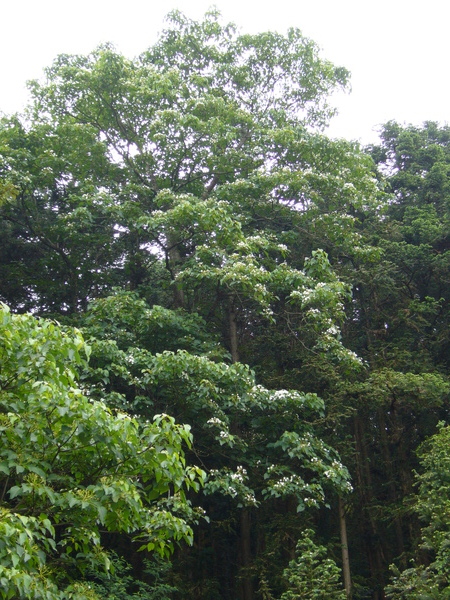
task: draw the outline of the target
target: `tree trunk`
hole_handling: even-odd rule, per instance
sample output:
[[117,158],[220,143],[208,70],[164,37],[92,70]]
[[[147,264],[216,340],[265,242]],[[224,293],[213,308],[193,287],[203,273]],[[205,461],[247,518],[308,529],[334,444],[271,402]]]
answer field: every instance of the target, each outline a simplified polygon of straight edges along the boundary
[[244,508],[241,510],[240,523],[240,551],[242,575],[241,584],[241,594],[242,600],[253,600],[253,584],[251,574],[248,572],[251,565],[251,521],[249,509]]
[[344,502],[340,496],[339,499],[339,511],[340,533],[342,553],[342,564],[344,585],[347,599],[350,599],[352,594],[352,590],[349,555],[347,535],[346,518]]
[[[177,244],[174,241],[166,255],[166,267],[170,274],[173,283],[174,297],[174,308],[183,308],[185,304],[184,292],[181,283],[176,278],[182,261]],[[169,243],[173,241],[170,239]]]
[[[379,528],[374,513],[374,507],[377,503],[373,496],[373,486],[368,453],[366,445],[363,416],[357,415],[354,419],[356,455],[356,471],[358,483],[357,488],[359,492],[361,514],[366,515],[366,518],[362,519],[359,524],[361,532],[360,535],[364,541],[364,545],[366,549],[371,576],[374,585],[383,584],[386,561],[382,543],[382,537],[379,532]],[[373,600],[379,600],[383,596],[375,595]]]
[[236,312],[234,302],[234,298],[230,295],[229,302],[228,317],[229,335],[230,351],[233,363],[239,362],[238,339],[237,331]]
[[[253,583],[251,574],[249,571],[252,561],[251,550],[251,523],[250,512],[248,508],[242,508],[240,516],[240,527],[239,550],[241,578],[241,596],[242,600],[253,600]],[[234,297],[230,294],[228,309],[228,322],[230,351],[233,363],[239,362],[238,340],[236,314],[234,301]],[[239,424],[236,424],[237,430],[239,430]]]
[[[388,426],[383,409],[379,409],[378,416],[381,445],[380,443],[383,461],[386,471],[386,476],[388,488],[389,500],[393,509],[393,518],[394,528],[397,546],[397,550],[396,554],[400,557],[400,565],[402,569],[406,569],[407,563],[404,552],[405,552],[402,520],[398,513],[396,504],[398,499],[397,489],[399,473],[394,471],[388,435]],[[389,557],[389,562],[395,558],[395,556]],[[399,433],[395,431],[392,433],[396,434]]]

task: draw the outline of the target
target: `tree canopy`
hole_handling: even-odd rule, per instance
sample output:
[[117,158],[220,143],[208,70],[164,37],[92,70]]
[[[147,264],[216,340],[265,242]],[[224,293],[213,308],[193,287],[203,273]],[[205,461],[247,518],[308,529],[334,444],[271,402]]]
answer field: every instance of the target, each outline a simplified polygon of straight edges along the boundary
[[[0,299],[3,305],[0,344],[1,459],[0,578],[4,598],[163,598],[243,600],[326,597],[383,600],[388,592],[400,598],[412,578],[443,576],[438,557],[445,555],[445,536],[431,534],[437,496],[423,490],[442,473],[434,461],[417,457],[417,448],[430,448],[430,457],[445,451],[444,428],[433,438],[438,423],[448,418],[449,130],[427,121],[422,128],[386,123],[378,146],[363,150],[355,143],[325,137],[333,91],[348,88],[349,72],[324,59],[315,44],[294,27],[286,33],[243,34],[212,10],[199,23],[173,11],[157,42],[132,61],[107,43],[86,55],[60,55],[45,72],[45,80],[30,83],[31,101],[26,113],[3,118],[0,123]],[[420,554],[420,539],[431,545],[435,554]],[[420,473],[418,499],[413,501],[415,469]],[[422,530],[417,517],[427,512],[427,523]],[[389,564],[396,574],[389,584]]]

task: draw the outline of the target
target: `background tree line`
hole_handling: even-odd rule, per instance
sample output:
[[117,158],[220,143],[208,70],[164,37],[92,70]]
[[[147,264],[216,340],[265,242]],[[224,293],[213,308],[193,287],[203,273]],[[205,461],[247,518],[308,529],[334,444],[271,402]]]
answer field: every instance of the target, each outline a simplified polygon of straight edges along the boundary
[[0,299],[5,303],[0,344],[1,460],[0,581],[4,598],[172,598],[265,600],[303,598],[443,598],[449,591],[447,556],[448,525],[446,452],[448,403],[450,128],[427,122],[421,128],[388,123],[382,129],[379,146],[363,150],[355,143],[327,138],[322,132],[333,112],[328,99],[335,89],[348,86],[348,71],[321,58],[315,44],[294,28],[287,33],[241,34],[212,11],[199,23],[174,12],[157,43],[132,62],[105,45],[86,56],[59,56],[46,71],[46,81],[31,83],[32,100],[26,114],[2,118],[0,129]]

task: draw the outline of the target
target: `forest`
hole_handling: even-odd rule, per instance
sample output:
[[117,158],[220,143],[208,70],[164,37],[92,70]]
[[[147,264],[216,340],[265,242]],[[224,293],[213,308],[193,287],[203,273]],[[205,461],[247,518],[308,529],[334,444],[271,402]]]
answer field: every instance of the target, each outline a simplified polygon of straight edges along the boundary
[[450,334],[450,127],[426,120],[420,127],[389,121],[380,130],[380,144],[367,147],[325,135],[333,113],[333,92],[349,88],[349,71],[322,58],[317,45],[294,28],[285,33],[244,34],[213,10],[199,22],[173,11],[156,43],[132,61],[105,44],[86,55],[59,55],[45,71],[45,79],[29,83],[30,100],[25,113],[2,116],[0,125],[0,599],[85,600],[409,600],[450,598],[450,463],[449,386]]

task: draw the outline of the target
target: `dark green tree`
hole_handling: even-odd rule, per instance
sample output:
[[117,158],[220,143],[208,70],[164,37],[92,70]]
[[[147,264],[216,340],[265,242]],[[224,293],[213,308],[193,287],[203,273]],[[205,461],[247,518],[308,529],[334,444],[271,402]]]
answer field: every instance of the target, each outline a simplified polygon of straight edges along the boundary
[[[420,531],[418,519],[405,509],[404,500],[413,493],[413,472],[418,466],[416,450],[425,439],[434,433],[436,424],[448,414],[448,333],[449,303],[448,192],[445,177],[437,184],[435,173],[445,173],[448,160],[448,130],[427,122],[423,128],[403,127],[389,122],[382,132],[382,145],[370,151],[377,164],[378,178],[391,197],[375,211],[363,211],[358,229],[368,249],[373,249],[367,260],[353,260],[353,270],[345,270],[353,284],[353,297],[348,309],[349,318],[343,327],[344,342],[363,358],[367,368],[352,380],[338,382],[335,395],[327,401],[331,410],[344,416],[340,436],[348,445],[339,445],[341,453],[353,476],[356,492],[349,505],[350,536],[353,556],[366,558],[352,562],[355,570],[365,577],[376,598],[383,598],[383,587],[387,582],[387,565],[394,561],[404,570],[413,553]],[[368,517],[353,521],[352,510]],[[335,263],[335,269],[344,274]]]
[[450,571],[449,540],[450,528],[449,477],[449,456],[450,428],[441,424],[439,431],[425,442],[420,449],[421,472],[415,477],[418,488],[414,503],[414,509],[418,515],[422,524],[421,537],[416,550],[417,554],[412,566],[402,571],[394,566],[392,580],[387,589],[389,598],[396,600],[409,598],[413,600],[422,598],[437,599],[450,597]]

